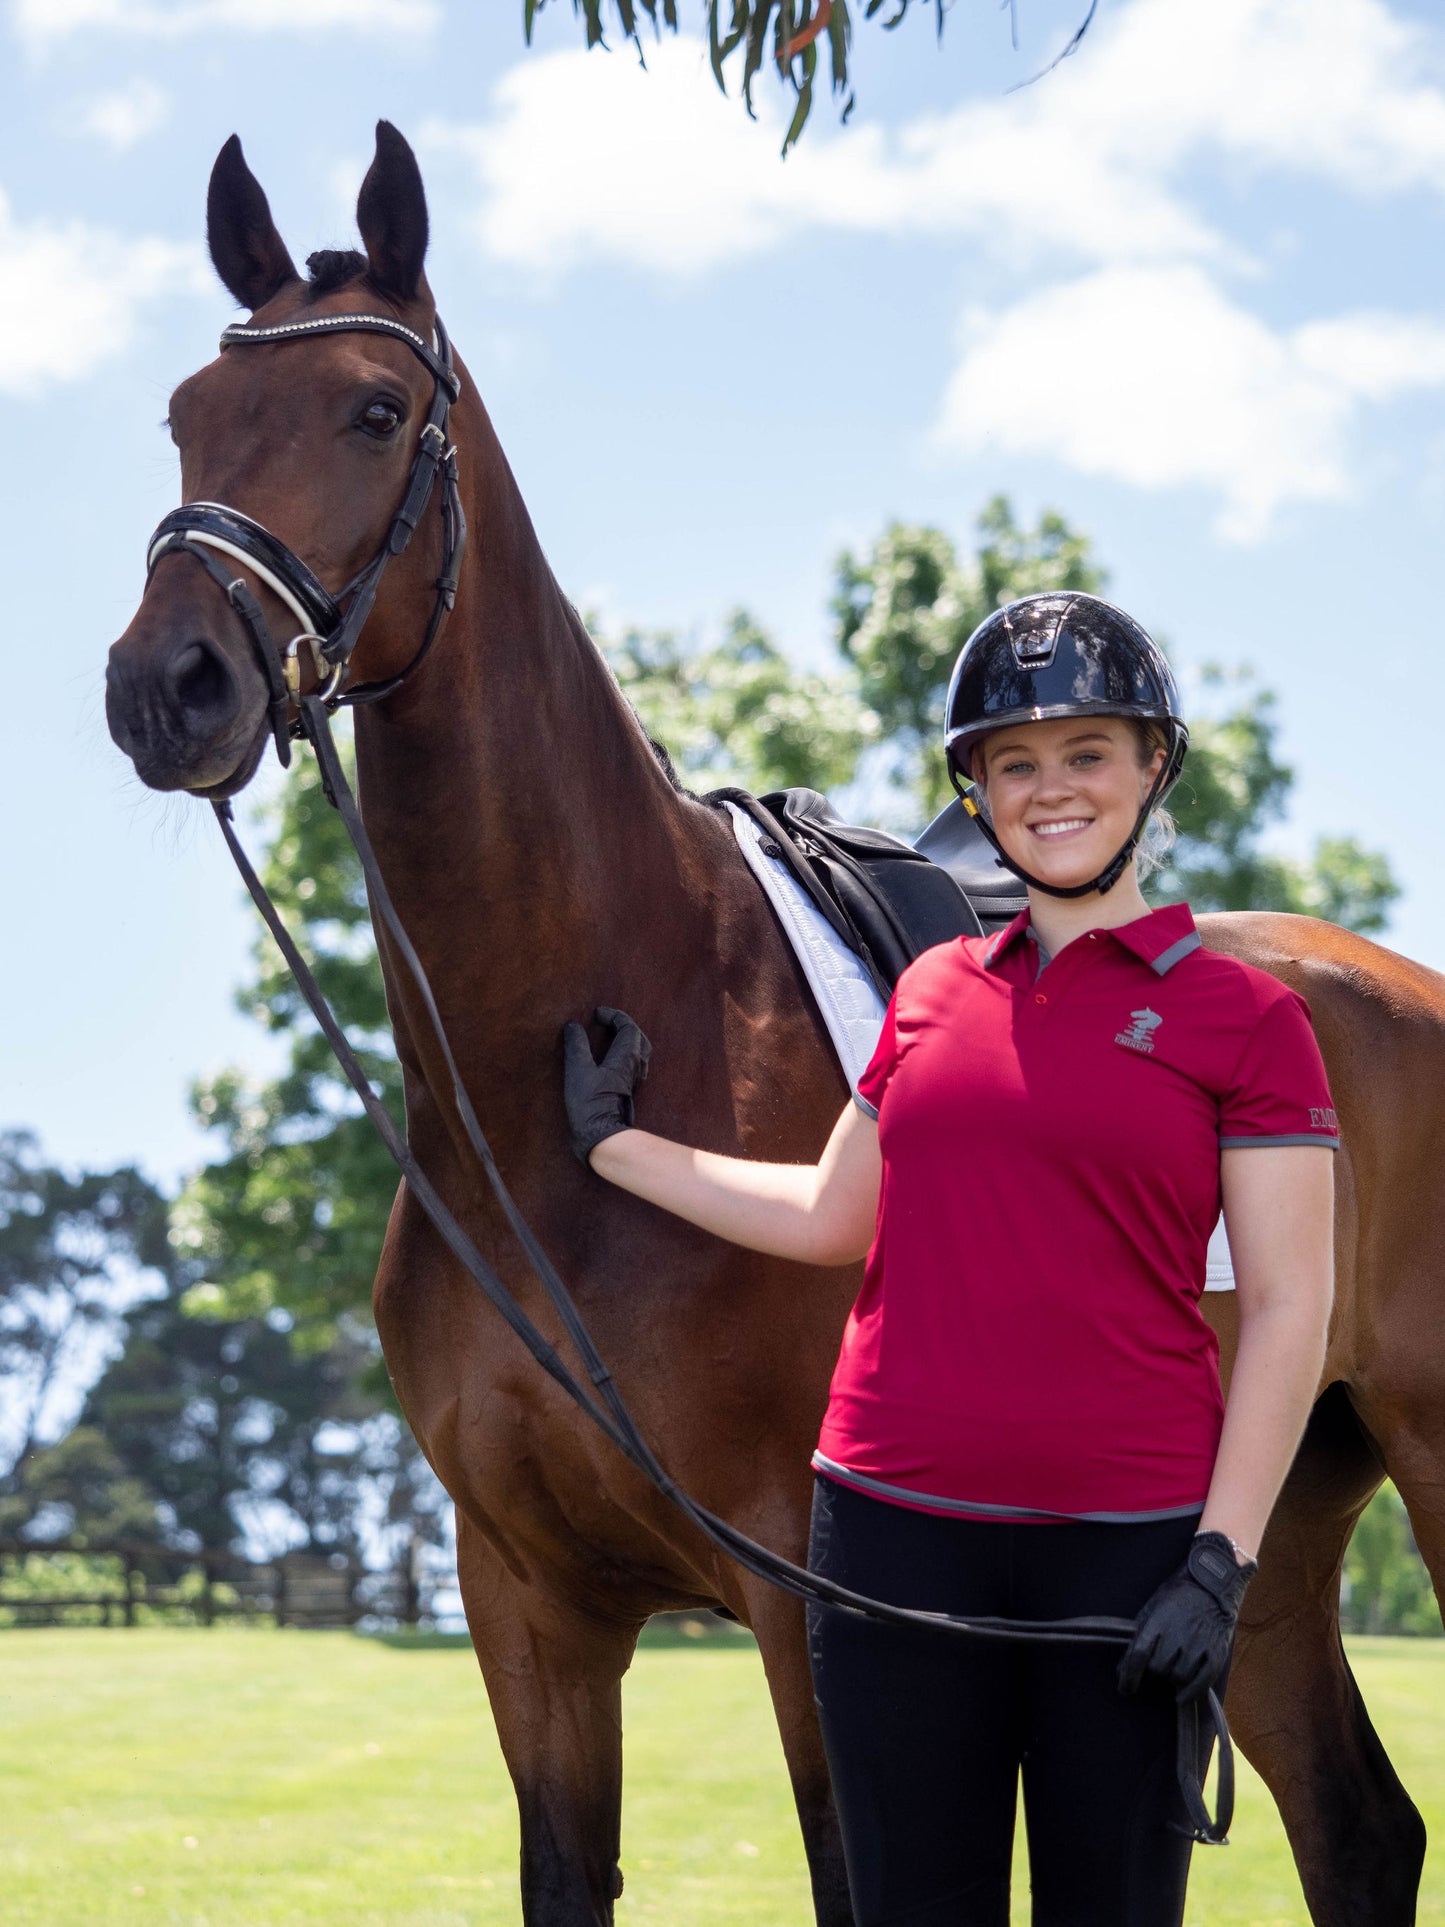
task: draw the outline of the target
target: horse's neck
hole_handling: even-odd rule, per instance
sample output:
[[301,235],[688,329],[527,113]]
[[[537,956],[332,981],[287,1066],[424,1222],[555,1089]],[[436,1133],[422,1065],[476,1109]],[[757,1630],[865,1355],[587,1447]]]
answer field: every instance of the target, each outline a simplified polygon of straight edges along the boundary
[[513,1036],[623,993],[640,930],[677,928],[696,892],[697,807],[678,795],[552,574],[505,462],[488,428],[476,436],[464,482],[471,536],[457,607],[427,662],[399,695],[356,719],[360,792],[368,827],[400,912],[447,1008],[464,990],[472,1009],[490,1011]]

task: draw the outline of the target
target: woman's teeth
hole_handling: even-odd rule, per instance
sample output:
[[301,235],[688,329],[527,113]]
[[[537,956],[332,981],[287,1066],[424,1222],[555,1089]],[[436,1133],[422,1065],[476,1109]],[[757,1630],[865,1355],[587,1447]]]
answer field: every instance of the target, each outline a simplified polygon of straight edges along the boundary
[[1089,819],[1068,819],[1055,822],[1041,823],[1030,826],[1033,833],[1040,836],[1053,836],[1088,827]]

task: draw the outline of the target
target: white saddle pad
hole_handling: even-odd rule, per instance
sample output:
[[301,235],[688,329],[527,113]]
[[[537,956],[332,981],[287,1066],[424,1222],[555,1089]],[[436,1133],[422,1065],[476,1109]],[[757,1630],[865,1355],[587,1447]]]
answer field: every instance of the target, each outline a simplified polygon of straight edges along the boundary
[[[741,809],[728,801],[734,833],[743,856],[769,900],[811,988],[849,1086],[855,1087],[877,1044],[886,1007],[858,956],[846,945],[780,860],[764,854],[765,831]],[[1211,1236],[1207,1253],[1205,1291],[1233,1290],[1235,1279],[1222,1218]]]

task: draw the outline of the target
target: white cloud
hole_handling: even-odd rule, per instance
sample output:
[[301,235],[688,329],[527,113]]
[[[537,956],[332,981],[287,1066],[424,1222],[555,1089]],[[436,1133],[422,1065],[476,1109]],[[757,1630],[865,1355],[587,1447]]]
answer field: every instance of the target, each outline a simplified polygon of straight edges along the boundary
[[0,306],[0,392],[22,396],[36,395],[53,383],[81,378],[125,349],[133,338],[139,313],[146,303],[177,291],[210,292],[211,283],[199,251],[150,236],[133,239],[79,223],[18,222],[0,193],[0,285],[25,292],[25,299]]
[[820,125],[781,163],[782,113],[779,100],[760,88],[757,126],[715,87],[700,44],[682,37],[649,49],[646,72],[631,58],[566,51],[514,66],[494,90],[492,115],[481,123],[431,123],[423,143],[463,154],[475,169],[483,193],[475,224],[482,244],[494,256],[550,275],[590,259],[621,260],[658,272],[688,275],[778,246],[808,230],[969,235],[1004,253],[1048,246],[1092,257],[1225,251],[1209,227],[1158,185],[1101,150],[1081,151],[1065,126],[1041,125],[1022,135],[1024,109],[994,100],[911,126],[895,137],[874,126],[828,135]]
[[209,31],[232,30],[255,34],[274,33],[307,34],[338,30],[397,34],[433,31],[441,18],[440,0],[14,0],[12,19],[17,37],[36,52],[79,32],[109,31],[151,38],[178,38]]
[[[460,152],[473,163],[484,193],[476,224],[482,244],[497,258],[549,272],[592,258],[620,258],[662,272],[691,273],[775,245],[794,226],[816,193],[817,159],[804,147],[782,167],[777,157],[782,131],[773,102],[760,100],[761,131],[716,89],[698,43],[684,38],[649,47],[647,71],[624,52],[609,57],[576,49],[521,63],[505,75],[494,93],[494,115],[483,124],[428,126],[423,145]],[[848,168],[870,205],[880,199],[874,167]],[[850,143],[848,154],[878,146],[875,140]]]
[[1232,540],[1259,538],[1283,505],[1345,499],[1353,486],[1350,443],[1363,409],[1410,390],[1445,386],[1445,327],[1386,313],[1355,314],[1278,330],[1225,290],[1242,269],[1257,287],[1263,271],[1205,208],[1207,169],[1227,166],[1236,182],[1283,174],[1366,199],[1416,192],[1445,198],[1445,40],[1395,16],[1384,0],[1297,0],[1134,0],[1101,19],[1079,56],[1028,90],[916,119],[902,128],[829,129],[824,112],[783,165],[781,95],[763,87],[758,128],[716,90],[698,42],[664,42],[643,72],[633,58],[568,51],[518,65],[501,79],[485,122],[429,128],[429,144],[467,157],[481,190],[474,223],[490,255],[550,276],[590,260],[620,261],[672,276],[694,275],[826,231],[958,240],[984,268],[1022,270],[1033,293],[1015,306],[971,317],[942,411],[941,444],[958,450],[1032,453],[1145,488],[1197,486],[1221,502],[1215,527]]
[[1264,535],[1282,504],[1347,500],[1353,485],[1347,438],[1364,403],[1389,400],[1413,389],[1445,385],[1445,324],[1363,312],[1278,332],[1230,300],[1198,265],[1176,265],[1108,267],[1069,284],[1052,286],[1000,314],[972,317],[964,353],[946,391],[938,437],[943,445],[971,455],[993,452],[1054,457],[1084,473],[1114,478],[1144,489],[1198,486],[1222,499],[1215,528],[1227,539],[1249,541]]
[[164,90],[145,78],[137,77],[126,87],[98,96],[77,112],[70,124],[74,130],[100,139],[118,151],[125,151],[163,126],[169,117],[171,100]]
[[478,230],[489,252],[522,265],[557,271],[589,258],[622,259],[660,272],[693,273],[823,229],[968,236],[997,256],[1065,255],[1081,262],[1230,258],[1237,252],[1180,188],[1188,165],[1220,157],[1249,171],[1282,170],[1373,196],[1415,187],[1445,196],[1445,88],[1424,76],[1442,68],[1441,41],[1395,17],[1383,0],[1213,0],[1202,8],[1168,0],[1135,0],[1098,24],[1080,55],[1033,88],[919,119],[892,133],[874,125],[831,133],[823,103],[804,142],[780,165],[781,94],[762,86],[757,127],[714,87],[700,43],[680,38],[649,49],[647,72],[630,55],[566,51],[518,64],[501,79],[486,121],[432,128],[432,138],[469,156],[483,191]]

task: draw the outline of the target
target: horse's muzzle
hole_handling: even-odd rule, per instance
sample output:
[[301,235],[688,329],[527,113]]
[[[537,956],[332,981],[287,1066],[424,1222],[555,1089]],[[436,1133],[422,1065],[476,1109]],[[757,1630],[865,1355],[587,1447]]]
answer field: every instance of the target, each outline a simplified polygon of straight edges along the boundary
[[256,690],[247,690],[225,650],[212,637],[193,631],[145,646],[130,632],[112,647],[106,675],[106,716],[111,736],[148,787],[163,791],[185,790],[210,796],[232,793],[250,779],[265,743],[260,731],[265,715]]

